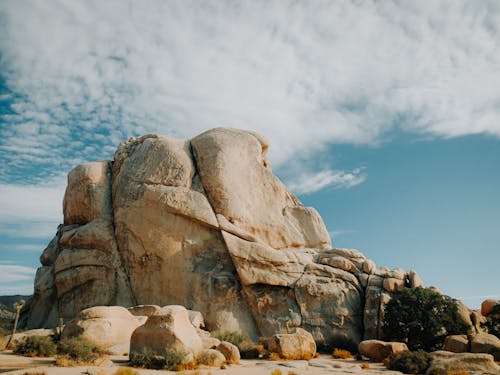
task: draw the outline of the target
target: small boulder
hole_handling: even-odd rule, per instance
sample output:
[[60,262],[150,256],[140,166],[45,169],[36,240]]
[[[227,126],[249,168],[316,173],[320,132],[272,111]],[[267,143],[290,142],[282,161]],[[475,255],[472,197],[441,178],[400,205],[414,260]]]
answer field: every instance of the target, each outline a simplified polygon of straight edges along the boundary
[[81,336],[93,342],[101,348],[109,351],[113,354],[123,354],[123,351],[119,353],[113,351],[113,347],[119,347],[121,343],[128,346],[132,333],[140,324],[137,320],[126,308],[119,306],[96,306],[83,310],[71,321],[66,325],[62,333],[62,338],[68,338]]
[[202,316],[201,312],[192,310],[188,310],[189,319],[191,323],[196,329],[200,329],[206,326],[205,325],[203,314]]
[[484,301],[483,301],[481,305],[481,314],[484,316],[488,316],[492,311],[494,306],[498,304],[500,304],[500,300],[488,299]]
[[460,353],[469,352],[469,341],[467,335],[451,335],[446,337],[444,344],[443,350],[456,353]]
[[453,353],[445,351],[438,351],[431,353],[432,361],[430,366],[427,371],[427,374],[446,374],[452,371],[460,371],[479,372],[485,374],[500,374],[500,367],[495,363],[492,355],[481,353]]
[[196,358],[196,360],[198,364],[212,367],[219,367],[225,364],[226,359],[224,355],[220,352],[216,350],[212,349],[204,349],[206,350],[202,350]]
[[240,359],[240,353],[238,347],[231,343],[226,341],[222,341],[216,348],[217,351],[221,352],[224,356],[228,364],[235,364],[239,363]]
[[276,334],[269,339],[268,343],[268,347],[270,351],[278,354],[282,359],[308,360],[313,358],[316,353],[316,345],[313,336],[308,332],[300,328],[296,328],[295,333],[287,334]]
[[365,340],[360,343],[358,347],[358,351],[362,356],[366,357],[375,362],[381,362],[392,354],[404,351],[408,351],[408,347],[405,343],[397,342],[386,342],[379,340]]
[[492,334],[483,333],[479,333],[471,337],[471,347],[470,351],[473,353],[488,353],[494,356],[495,361],[500,361],[500,339]]
[[202,341],[189,319],[189,315],[187,309],[182,306],[173,305],[163,307],[148,318],[145,324],[137,328],[132,334],[130,348],[130,355],[139,354],[146,349],[160,355],[164,353],[165,349],[174,350],[188,354],[197,355],[203,348]]

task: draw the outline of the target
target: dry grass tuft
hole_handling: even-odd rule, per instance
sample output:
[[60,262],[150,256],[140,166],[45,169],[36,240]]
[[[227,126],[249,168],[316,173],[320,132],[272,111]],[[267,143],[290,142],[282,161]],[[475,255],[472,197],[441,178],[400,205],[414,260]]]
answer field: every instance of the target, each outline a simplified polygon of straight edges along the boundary
[[332,356],[337,359],[350,359],[353,357],[350,351],[343,349],[335,348],[332,353]]
[[370,365],[367,363],[362,363],[361,365],[361,369],[365,370],[369,370],[370,369]]
[[274,369],[271,373],[271,375],[282,375],[282,371],[279,369],[278,368]]
[[447,372],[447,375],[470,375],[470,373],[466,370],[451,370]]
[[273,352],[272,351],[269,355],[268,359],[272,361],[278,361],[282,360],[282,359],[278,353]]

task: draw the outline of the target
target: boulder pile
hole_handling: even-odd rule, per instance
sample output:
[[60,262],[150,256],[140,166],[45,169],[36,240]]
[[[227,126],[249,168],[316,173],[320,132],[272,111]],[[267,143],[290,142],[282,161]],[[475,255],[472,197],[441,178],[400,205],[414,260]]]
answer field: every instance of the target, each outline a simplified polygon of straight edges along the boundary
[[[23,316],[25,328],[55,327],[60,319],[68,322],[84,309],[95,306],[180,305],[202,313],[207,330],[243,331],[254,339],[301,328],[311,333],[317,345],[331,346],[333,342],[350,342],[356,346],[362,339],[376,339],[382,337],[383,306],[402,288],[424,286],[415,271],[379,268],[357,250],[334,248],[322,219],[314,208],[305,207],[273,173],[266,155],[269,145],[263,136],[243,130],[218,128],[203,133],[190,140],[180,140],[165,136],[147,135],[121,143],[111,161],[100,161],[79,166],[70,171],[63,204],[64,222],[40,257],[42,266],[37,271],[34,297]],[[156,330],[156,326],[166,324],[157,314],[155,308],[148,307],[142,312],[131,312],[150,316],[143,329]]]

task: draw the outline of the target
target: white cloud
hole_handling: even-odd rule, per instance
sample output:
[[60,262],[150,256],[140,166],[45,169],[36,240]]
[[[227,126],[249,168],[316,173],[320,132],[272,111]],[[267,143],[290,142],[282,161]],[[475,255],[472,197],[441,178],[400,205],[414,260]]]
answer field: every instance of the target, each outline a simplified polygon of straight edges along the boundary
[[[18,237],[27,238],[46,238],[55,233],[57,226],[62,220],[62,201],[65,189],[65,181],[59,178],[48,182],[35,185],[0,184],[0,236]],[[31,249],[30,245],[25,245]]]
[[35,268],[23,266],[12,264],[0,264],[0,283],[15,282],[25,281],[29,280],[33,280],[36,272]]
[[350,172],[328,169],[326,169],[316,173],[306,172],[302,173],[294,179],[287,182],[288,188],[297,195],[305,194],[309,194],[326,188],[339,189],[345,188],[346,189],[353,187],[362,183],[366,180],[366,174],[363,173],[363,168],[357,168]]
[[445,137],[482,133],[500,136],[500,72],[500,3],[493,1],[446,1],[426,2],[424,6],[410,2],[223,1],[204,3],[197,1],[107,1],[63,2],[55,1],[6,1],[0,14],[0,51],[2,55],[1,73],[14,96],[13,113],[4,116],[0,134],[0,157],[8,162],[0,167],[0,179],[12,178],[11,164],[21,170],[36,166],[30,174],[43,173],[48,168],[68,169],[81,161],[113,156],[109,149],[130,136],[151,132],[190,137],[210,127],[225,126],[248,128],[266,134],[272,141],[270,159],[278,167],[299,155],[313,157],[327,145],[335,142],[374,143],[397,126],[407,131]]

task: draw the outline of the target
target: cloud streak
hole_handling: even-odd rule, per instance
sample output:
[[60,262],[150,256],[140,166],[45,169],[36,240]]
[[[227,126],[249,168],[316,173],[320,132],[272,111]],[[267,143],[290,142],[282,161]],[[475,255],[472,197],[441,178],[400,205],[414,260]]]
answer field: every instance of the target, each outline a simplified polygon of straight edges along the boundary
[[0,295],[29,294],[33,294],[33,283],[36,271],[35,268],[12,264],[0,264]]
[[441,1],[426,3],[425,7],[409,2],[338,2],[246,1],[239,2],[157,1],[107,1],[63,2],[55,1],[32,1],[6,2],[0,13],[0,69],[4,83],[0,93],[1,106],[0,153],[0,181],[22,180],[25,174],[40,178],[52,173],[55,168],[66,170],[84,161],[111,157],[116,144],[131,136],[153,132],[188,138],[213,126],[230,126],[251,129],[266,134],[272,141],[270,156],[275,167],[286,168],[285,162],[298,156],[312,158],[328,145],[336,143],[378,143],[386,133],[396,129],[436,137],[450,137],[482,133],[500,137],[500,74],[498,70],[500,63],[500,3],[493,1]]
[[306,172],[299,175],[296,179],[288,181],[287,185],[292,192],[299,195],[309,194],[326,188],[337,189],[349,189],[364,182],[367,177],[365,173],[363,173],[363,168],[357,168],[350,172],[328,169],[315,173]]

